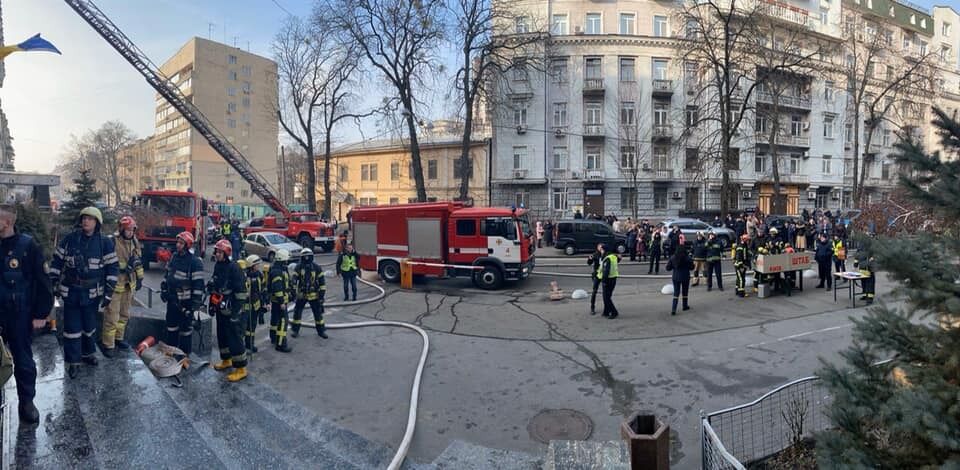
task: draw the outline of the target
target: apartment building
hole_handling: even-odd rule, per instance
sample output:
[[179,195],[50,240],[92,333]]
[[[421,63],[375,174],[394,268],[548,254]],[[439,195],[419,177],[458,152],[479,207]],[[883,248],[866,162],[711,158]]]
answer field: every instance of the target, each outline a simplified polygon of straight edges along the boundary
[[138,140],[120,150],[118,157],[118,172],[121,196],[124,201],[129,201],[138,193],[144,189],[155,187],[154,170],[154,163],[156,155],[156,143],[152,135]]
[[[237,48],[194,36],[160,68],[220,131],[270,183],[277,182],[278,123],[274,110],[278,94],[277,65],[271,60]],[[232,204],[262,204],[250,187],[190,125],[158,94],[156,98],[155,161],[153,168],[153,186],[158,189],[194,190],[217,202]]]
[[[350,209],[355,206],[396,204],[416,202],[416,189],[412,172],[412,162],[408,144],[404,140],[387,139],[383,140],[370,140],[342,146],[333,150],[331,157],[331,188],[333,195],[332,209],[334,218],[344,221]],[[461,151],[461,140],[457,134],[445,134],[419,138],[423,175],[429,201],[458,199],[461,174],[459,162]],[[490,201],[488,189],[489,140],[478,140],[471,143],[470,155],[472,160],[471,173],[468,195],[478,207],[488,205]],[[322,184],[323,164],[322,156],[317,157],[318,170],[317,199],[322,200],[324,196]]]
[[[533,24],[549,25],[548,56],[541,71],[518,68],[503,78],[509,91],[491,109],[493,152],[491,176],[493,205],[524,204],[544,216],[567,216],[576,208],[590,214],[630,214],[635,207],[640,214],[652,217],[675,215],[684,210],[717,210],[720,205],[720,173],[702,168],[697,139],[704,130],[697,127],[700,97],[695,71],[677,54],[677,42],[685,33],[675,3],[641,0],[599,2],[576,0],[516,1],[515,33],[527,33]],[[733,210],[756,206],[768,212],[773,192],[769,127],[775,118],[781,130],[775,138],[781,181],[789,214],[813,207],[836,208],[851,206],[854,131],[847,80],[839,67],[826,67],[816,76],[791,76],[789,90],[776,94],[776,115],[769,113],[775,94],[767,87],[757,86],[744,122],[733,140],[731,181],[737,186],[729,205]],[[960,43],[957,12],[946,6],[927,11],[913,5],[885,0],[822,0],[815,5],[805,1],[762,0],[761,11],[773,21],[801,29],[805,37],[831,51],[844,51],[846,18],[857,17],[856,26],[868,32],[880,24],[898,44],[893,60],[915,57],[935,47],[941,52],[936,64],[941,80],[929,96],[910,97],[909,112],[877,127],[870,149],[860,148],[869,171],[864,182],[868,201],[887,196],[896,183],[897,171],[889,155],[898,136],[907,131],[923,138],[928,145],[937,145],[929,125],[929,105],[934,103],[949,110],[960,108],[960,78],[957,53]],[[882,83],[882,74],[870,79]]]

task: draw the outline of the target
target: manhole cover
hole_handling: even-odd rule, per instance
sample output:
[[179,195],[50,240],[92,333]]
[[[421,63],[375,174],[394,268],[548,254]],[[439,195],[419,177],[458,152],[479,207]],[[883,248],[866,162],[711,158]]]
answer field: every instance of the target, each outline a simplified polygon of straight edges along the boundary
[[585,414],[575,410],[565,409],[543,410],[528,423],[528,432],[533,439],[546,445],[552,440],[586,440],[591,436],[593,427],[591,419]]

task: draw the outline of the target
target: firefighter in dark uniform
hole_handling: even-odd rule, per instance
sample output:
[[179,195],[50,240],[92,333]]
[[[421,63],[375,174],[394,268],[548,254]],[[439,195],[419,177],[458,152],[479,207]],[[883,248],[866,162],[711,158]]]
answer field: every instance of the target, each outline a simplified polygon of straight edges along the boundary
[[862,285],[863,295],[860,299],[865,301],[868,305],[873,303],[875,296],[875,259],[873,256],[865,257],[865,259],[861,261],[855,260],[855,269],[858,269],[860,274],[866,276],[861,282]]
[[288,321],[287,312],[290,290],[290,278],[286,267],[290,257],[288,250],[281,249],[276,252],[274,261],[268,273],[271,308],[270,329],[270,339],[278,352],[292,352],[287,336],[287,327]]
[[711,292],[713,285],[713,276],[716,275],[716,283],[719,290],[723,292],[722,273],[722,256],[723,246],[717,238],[715,233],[711,232],[708,236],[708,240],[706,248],[707,276],[706,274],[707,290]]
[[740,239],[740,243],[736,245],[734,259],[734,265],[736,272],[736,295],[739,297],[748,297],[745,287],[746,272],[750,264],[750,254],[748,246],[750,242],[750,238],[748,234],[744,233]]
[[49,278],[44,270],[43,250],[32,237],[15,232],[16,208],[8,205],[0,205],[0,280],[0,330],[0,334],[8,346],[14,365],[13,371],[17,387],[19,416],[22,423],[39,423],[39,413],[33,402],[35,392],[37,371],[32,352],[32,330],[43,328],[53,306],[53,295]]
[[245,333],[245,346],[249,354],[259,352],[255,345],[255,334],[258,318],[262,318],[265,308],[263,300],[265,289],[264,273],[261,264],[261,259],[258,255],[252,254],[245,258],[245,274],[247,277],[249,298],[248,296],[249,312]]
[[215,316],[218,345],[221,361],[212,367],[219,371],[234,369],[227,377],[227,381],[234,382],[244,379],[247,375],[246,367],[247,359],[244,343],[244,333],[248,318],[248,302],[249,296],[246,276],[239,265],[231,260],[232,246],[228,240],[220,240],[215,244],[214,255],[216,262],[212,279],[208,284],[210,313]]
[[313,262],[313,251],[308,248],[302,248],[300,259],[295,268],[293,280],[294,289],[296,297],[294,314],[292,322],[292,336],[299,336],[302,315],[305,305],[309,303],[315,321],[317,334],[324,339],[328,338],[323,317],[323,305],[326,289],[325,278],[323,270]]
[[54,255],[50,271],[51,280],[57,288],[57,293],[64,299],[64,357],[70,379],[78,375],[81,361],[89,365],[97,365],[94,336],[97,324],[97,312],[109,305],[117,283],[119,270],[117,257],[113,240],[101,234],[102,216],[100,210],[94,207],[86,207],[80,212],[78,229],[66,236],[61,242]]
[[161,294],[167,305],[165,322],[167,334],[166,343],[171,346],[178,347],[189,357],[192,351],[193,320],[193,312],[198,311],[203,304],[204,284],[203,266],[201,260],[190,251],[195,240],[192,234],[188,232],[181,232],[177,237],[176,251],[168,263],[165,278],[161,286]]

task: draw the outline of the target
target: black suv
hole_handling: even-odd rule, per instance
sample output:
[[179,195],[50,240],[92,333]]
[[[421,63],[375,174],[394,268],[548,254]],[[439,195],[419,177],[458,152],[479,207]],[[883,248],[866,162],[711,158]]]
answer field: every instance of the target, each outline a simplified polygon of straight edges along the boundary
[[626,235],[615,233],[609,225],[602,221],[579,219],[558,221],[555,225],[554,232],[555,247],[562,250],[568,255],[573,255],[579,252],[593,252],[599,243],[610,244],[619,253],[626,253]]

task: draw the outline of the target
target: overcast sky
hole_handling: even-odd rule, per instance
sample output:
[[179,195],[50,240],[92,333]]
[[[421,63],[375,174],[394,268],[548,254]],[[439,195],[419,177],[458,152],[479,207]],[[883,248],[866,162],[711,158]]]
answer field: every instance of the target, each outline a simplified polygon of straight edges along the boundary
[[[51,172],[72,134],[78,135],[109,120],[118,120],[126,124],[140,137],[151,135],[154,125],[154,93],[141,76],[128,64],[62,0],[1,0],[3,11],[4,43],[18,43],[39,32],[62,51],[62,56],[46,53],[16,53],[5,58],[6,77],[0,92],[3,108],[7,116],[16,154],[15,166],[18,170]],[[157,64],[162,63],[179,49],[190,37],[198,36],[236,45],[257,54],[270,56],[270,42],[288,11],[297,15],[308,15],[312,1],[301,0],[95,0],[96,4]],[[950,5],[960,12],[960,0],[913,0],[923,6]],[[344,130],[343,140],[359,139],[359,133],[354,130]]]

